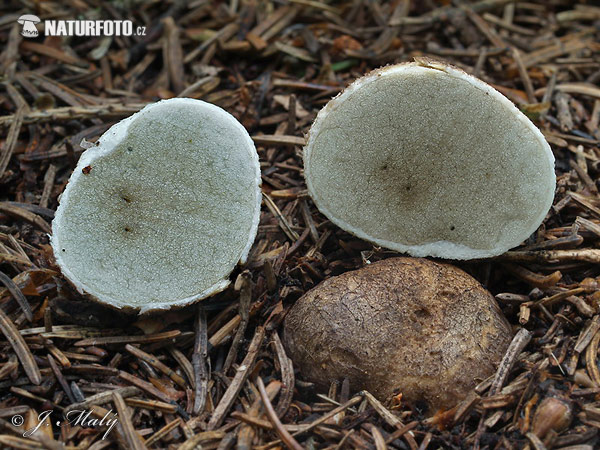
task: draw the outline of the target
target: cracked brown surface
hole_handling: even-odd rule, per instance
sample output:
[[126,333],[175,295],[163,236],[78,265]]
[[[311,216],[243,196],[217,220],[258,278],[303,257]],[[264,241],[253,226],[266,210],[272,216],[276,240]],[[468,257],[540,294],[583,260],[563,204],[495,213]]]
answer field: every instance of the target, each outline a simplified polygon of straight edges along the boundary
[[492,296],[476,280],[454,266],[417,258],[391,258],[327,280],[303,296],[287,316],[284,327],[284,343],[304,378],[327,387],[331,381],[348,378],[352,391],[367,389],[382,400],[399,391],[410,404],[422,400],[429,405],[431,413],[440,408],[450,408],[463,398],[478,382],[493,374],[511,339],[511,330]]

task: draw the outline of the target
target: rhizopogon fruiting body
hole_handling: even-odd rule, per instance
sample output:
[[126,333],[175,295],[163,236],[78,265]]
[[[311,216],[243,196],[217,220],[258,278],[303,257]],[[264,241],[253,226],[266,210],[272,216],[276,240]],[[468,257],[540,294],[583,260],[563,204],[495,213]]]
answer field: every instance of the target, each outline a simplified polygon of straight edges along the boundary
[[245,261],[256,234],[259,219],[261,198],[259,161],[254,144],[243,126],[231,115],[217,106],[199,100],[179,98],[154,103],[116,124],[100,137],[97,144],[83,153],[61,198],[52,226],[51,242],[56,260],[65,277],[82,293],[111,306],[144,312],[189,304],[223,290],[229,283],[228,276],[237,264]]
[[395,393],[401,393],[403,400],[413,405],[426,403],[430,413],[454,407],[480,382],[494,373],[512,338],[511,329],[491,294],[469,275],[453,266],[419,258],[389,258],[326,280],[302,296],[293,306],[284,320],[283,342],[301,377],[326,389],[332,382],[348,379],[352,391],[367,390],[385,402]]
[[496,256],[518,245],[537,229],[552,204],[555,188],[554,157],[542,133],[506,98],[486,83],[452,66],[428,60],[389,66],[376,70],[357,80],[323,108],[312,125],[304,151],[305,176],[309,193],[320,211],[343,229],[378,245],[417,256],[433,256],[451,259],[467,259]]

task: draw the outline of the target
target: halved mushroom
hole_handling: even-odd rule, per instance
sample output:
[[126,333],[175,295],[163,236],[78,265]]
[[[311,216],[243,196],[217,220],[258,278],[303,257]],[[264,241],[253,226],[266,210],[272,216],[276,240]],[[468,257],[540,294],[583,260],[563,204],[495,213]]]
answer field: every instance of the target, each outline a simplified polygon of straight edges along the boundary
[[309,192],[318,208],[338,226],[375,244],[416,256],[433,256],[451,259],[467,259],[494,256],[518,245],[537,229],[552,204],[555,186],[554,157],[542,133],[507,99],[489,85],[457,68],[439,62],[420,60],[413,63],[395,65],[376,70],[356,81],[321,110],[311,128],[304,152],[305,176]]
[[185,305],[223,290],[229,283],[228,276],[238,262],[244,262],[255,237],[259,219],[261,198],[259,161],[253,142],[244,128],[233,116],[215,105],[192,99],[172,99],[153,104],[110,128],[93,147],[84,152],[63,194],[52,225],[52,245],[57,262],[66,278],[82,293],[111,306],[147,311]]

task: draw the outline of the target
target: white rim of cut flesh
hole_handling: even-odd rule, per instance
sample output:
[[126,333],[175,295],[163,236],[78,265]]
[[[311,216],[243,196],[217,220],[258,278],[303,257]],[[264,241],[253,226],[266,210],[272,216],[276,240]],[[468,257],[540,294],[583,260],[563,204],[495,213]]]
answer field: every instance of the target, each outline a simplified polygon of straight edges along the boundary
[[[394,65],[375,70],[358,79],[332,100],[320,111],[310,130],[304,152],[304,172],[309,192],[319,210],[338,226],[361,238],[383,247],[417,256],[431,256],[449,259],[472,259],[498,255],[520,244],[538,228],[552,204],[555,189],[554,156],[542,133],[513,103],[489,85],[457,68],[438,61],[423,58],[414,62]],[[505,149],[512,157],[520,151],[526,152],[522,158],[537,167],[519,168],[519,175],[525,178],[514,184],[518,191],[513,198],[502,199],[526,210],[527,218],[510,217],[513,213],[507,210],[503,229],[492,230],[495,236],[471,238],[476,244],[452,240],[459,223],[465,233],[478,233],[477,229],[468,230],[468,220],[460,221],[460,213],[473,215],[473,207],[487,205],[492,209],[498,206],[488,191],[482,193],[470,192],[476,201],[464,205],[464,211],[450,210],[457,205],[442,202],[442,191],[452,187],[448,181],[465,183],[465,174],[452,178],[449,173],[429,175],[429,181],[416,169],[400,169],[393,164],[401,164],[390,157],[390,174],[373,179],[372,165],[382,164],[381,151],[398,159],[412,159],[422,167],[436,167],[435,158],[418,153],[469,140],[480,144],[480,148],[465,148],[476,156],[491,157],[505,166],[509,163],[508,156],[480,149],[506,141]],[[415,213],[406,209],[411,197],[400,189],[403,177],[417,177],[416,187],[428,191],[424,198],[437,204],[437,208],[426,210],[426,219],[421,223],[412,223],[412,229],[404,233],[430,233],[430,238],[417,242],[407,242],[413,238],[405,236],[396,237],[401,226],[393,224],[406,213],[421,217],[422,212]],[[497,130],[496,136],[485,135],[494,129],[493,123],[472,115],[461,119],[458,115],[463,112],[466,104],[474,113],[479,108],[487,118],[502,122],[509,129]],[[379,188],[381,192],[391,191],[387,210],[375,191],[364,194],[365,187],[371,190]],[[400,146],[394,145],[390,138],[407,140],[414,147],[402,156]],[[469,130],[451,135],[456,129],[443,123],[445,119],[458,123]],[[426,91],[425,83],[439,87],[449,86],[448,92]],[[527,185],[533,174],[540,183],[536,193]],[[378,148],[377,139],[386,134],[384,127],[390,127],[392,132],[383,138],[388,140]],[[502,182],[491,166],[489,184]],[[427,133],[433,134],[438,144],[426,142]],[[392,105],[389,110],[381,113],[381,105]],[[479,170],[483,159],[471,163]],[[494,185],[498,193],[506,193],[502,186]],[[508,148],[508,144],[523,145],[521,149]],[[465,186],[454,189],[466,195]],[[394,196],[400,199],[396,206],[392,205]],[[366,152],[366,156],[356,158],[358,152]],[[483,220],[477,227],[491,225]],[[442,229],[436,239],[435,227]],[[445,220],[443,214],[449,214],[452,220]],[[466,158],[454,155],[462,163]],[[410,127],[420,129],[410,134]],[[374,219],[360,218],[373,214]],[[489,246],[485,244],[486,239],[493,241]],[[381,180],[391,180],[387,186]]]
[[137,310],[141,313],[186,305],[224,290],[230,283],[228,277],[238,263],[245,263],[257,232],[262,197],[259,160],[254,144],[244,127],[230,114],[219,107],[200,100],[177,98],[154,103],[114,125],[99,138],[97,144],[83,153],[62,195],[52,225],[51,243],[57,263],[65,276],[79,292],[113,307]]

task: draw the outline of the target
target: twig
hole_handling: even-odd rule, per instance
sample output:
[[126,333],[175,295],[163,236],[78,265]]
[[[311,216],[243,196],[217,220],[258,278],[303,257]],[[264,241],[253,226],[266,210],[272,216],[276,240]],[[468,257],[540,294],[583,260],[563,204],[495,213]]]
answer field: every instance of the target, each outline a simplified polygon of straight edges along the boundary
[[419,421],[412,421],[404,426],[399,428],[389,435],[385,441],[387,445],[388,444],[392,443],[393,441],[402,437],[408,432],[415,428],[419,425]]
[[173,92],[178,95],[185,87],[185,74],[183,62],[183,52],[179,36],[180,30],[176,25],[173,17],[168,16],[163,19],[164,30],[163,43],[163,57]]
[[220,440],[225,436],[225,432],[221,431],[206,431],[194,435],[191,437],[178,447],[178,450],[192,450],[203,447],[200,445],[203,441],[214,440]]
[[527,95],[529,103],[532,104],[537,102],[534,91],[532,83],[526,68],[523,63],[519,50],[516,48],[512,49],[513,56],[517,66],[521,80],[525,88]]
[[[294,437],[300,434],[305,433],[311,430],[324,423],[331,418],[338,414],[359,403],[364,399],[363,394],[365,392],[362,392],[356,396],[352,398],[342,405],[330,411],[322,416],[311,423],[307,425],[300,430],[293,433],[292,434]],[[280,440],[276,440],[256,448],[258,449],[265,450],[271,448],[280,444],[282,442]]]
[[21,308],[26,318],[29,322],[33,322],[33,314],[29,303],[21,291],[11,278],[4,273],[5,272],[0,271],[0,281],[6,288],[11,294],[17,302]]
[[562,279],[562,274],[560,271],[556,271],[548,275],[541,275],[533,272],[521,266],[513,264],[502,264],[502,267],[527,283],[539,288],[547,288],[555,285]]
[[23,41],[20,46],[20,50],[23,52],[34,52],[63,62],[67,64],[72,64],[81,67],[89,67],[89,63],[72,55],[66,53],[52,46],[30,41]]
[[293,388],[295,384],[295,380],[293,367],[291,359],[287,357],[286,353],[280,338],[277,332],[273,332],[273,341],[280,367],[283,385],[278,403],[275,410],[278,417],[282,417],[290,406],[293,395]]
[[176,330],[147,335],[133,336],[102,336],[93,338],[89,338],[78,341],[73,344],[75,346],[90,346],[113,344],[142,343],[160,342],[165,340],[172,339],[180,335],[182,331]]
[[419,446],[418,450],[425,450],[428,446],[431,441],[432,437],[433,436],[431,432],[427,432],[425,436],[422,441],[421,445]]
[[117,387],[114,389],[99,393],[89,397],[85,401],[71,404],[65,408],[64,412],[67,413],[74,410],[81,410],[94,409],[91,407],[102,405],[112,401],[112,392],[117,391],[121,397],[126,398],[136,395],[138,395],[142,392],[139,388],[132,386],[127,386],[125,387]]
[[[105,119],[126,117],[142,109],[148,103],[133,103],[131,104],[113,104],[94,106],[61,107],[42,110],[33,110],[24,114],[22,123],[27,124],[52,121],[67,121],[76,118],[80,119],[91,118],[101,118]],[[12,115],[0,116],[0,126],[6,126],[13,123],[17,115]]]
[[[0,263],[16,264],[28,267],[32,267],[35,265],[29,261],[20,256],[15,255],[7,253],[0,253]],[[22,306],[18,299],[17,300],[20,306]]]
[[172,402],[171,398],[150,383],[139,378],[135,376],[123,371],[119,371],[119,377],[149,394],[157,398],[162,401],[169,403]]
[[502,48],[506,48],[508,46],[497,33],[494,29],[490,28],[486,21],[481,18],[478,14],[471,9],[465,6],[465,11],[468,17],[488,40],[496,47]]
[[[262,428],[270,430],[274,429],[273,425],[270,421],[258,418],[256,415],[252,415],[236,411],[231,412],[231,417],[239,420],[243,422],[248,425],[253,425]],[[283,427],[290,432],[294,432],[302,430],[303,426],[301,425],[297,425],[283,424]],[[242,431],[241,428],[238,437],[238,443],[242,432]],[[253,430],[253,427],[246,427],[245,429],[249,430]],[[259,401],[259,406],[262,407],[262,402]],[[273,397],[270,393],[269,398]],[[267,392],[269,393],[268,386],[267,387]],[[245,448],[249,448],[247,444]]]
[[246,270],[238,276],[235,287],[240,291],[239,313],[241,320],[234,337],[223,366],[222,372],[226,375],[238,354],[238,349],[246,330],[249,318],[249,313],[252,294],[252,284],[250,271]]
[[147,449],[146,445],[143,442],[138,433],[134,429],[128,409],[122,396],[118,392],[114,391],[112,393],[113,401],[119,417],[118,423],[121,428],[129,449],[138,450],[142,450]]
[[261,325],[257,330],[249,346],[247,354],[237,371],[234,378],[215,409],[209,422],[207,428],[212,430],[220,426],[225,417],[243,386],[255,361],[264,338],[265,330]]
[[587,327],[581,332],[574,346],[573,351],[577,353],[582,353],[587,347],[600,328],[600,315],[596,315],[589,323]]
[[181,418],[177,418],[168,423],[153,434],[144,442],[147,447],[150,447],[161,440],[175,429],[181,424]]
[[396,428],[404,426],[401,420],[394,415],[386,408],[382,405],[380,401],[375,398],[372,394],[367,391],[362,391],[361,393],[371,405],[375,410],[385,421],[389,425]]
[[166,375],[170,378],[177,384],[181,387],[185,389],[187,385],[186,381],[179,375],[163,363],[153,356],[130,344],[125,345],[126,350],[135,356],[145,361]]
[[180,366],[184,372],[187,378],[191,384],[194,389],[195,387],[195,379],[193,366],[187,357],[179,350],[173,346],[170,346],[168,349],[173,357]]
[[199,304],[195,325],[195,337],[194,348],[192,358],[192,364],[194,371],[194,383],[195,387],[194,394],[193,414],[200,414],[205,408],[208,391],[209,372],[207,366],[208,345],[207,332],[206,312],[203,306]]
[[370,431],[374,442],[376,450],[387,450],[387,445],[381,433],[375,425],[369,424],[369,426],[367,427]]
[[301,137],[286,135],[257,135],[252,137],[255,144],[274,145],[301,146],[307,145],[305,138]]
[[596,249],[583,249],[579,250],[559,250],[537,251],[510,251],[496,258],[499,259],[512,261],[535,262],[573,261],[580,261],[594,263],[600,263],[600,250]]
[[[244,422],[240,427],[237,434],[237,450],[250,450],[256,433],[254,427],[247,425],[250,424],[260,426],[264,425],[262,420],[257,417],[261,411],[262,407],[262,402],[260,396],[257,396],[248,410],[247,415],[237,411],[232,412],[231,416]],[[272,380],[266,387],[268,398],[272,400],[280,391],[282,383],[276,380]],[[271,423],[267,421],[268,429],[272,428]]]
[[263,404],[265,408],[268,417],[284,444],[289,448],[296,450],[303,450],[303,448],[282,425],[269,399],[262,379],[257,377],[257,383]]
[[546,450],[546,447],[539,437],[537,436],[532,432],[528,432],[527,434],[526,432],[526,436],[535,450]]
[[66,394],[72,404],[77,402],[66,380],[61,372],[52,355],[48,354],[47,358],[51,368],[55,376],[63,390]]
[[596,387],[600,387],[600,371],[597,364],[597,357],[598,349],[600,341],[600,332],[597,331],[588,346],[587,346],[585,358],[586,362],[586,366],[591,379],[593,380],[596,385]]
[[50,164],[45,174],[44,179],[44,185],[41,197],[40,198],[39,206],[43,208],[47,208],[54,183],[57,171],[57,166],[54,164]]
[[532,335],[528,330],[521,328],[514,337],[505,354],[498,368],[495,376],[487,396],[493,396],[499,393],[505,382],[518,356],[527,345],[531,339]]
[[20,132],[26,110],[25,107],[20,107],[17,111],[12,122],[6,139],[0,151],[0,178],[1,178],[9,163],[11,156],[18,141],[18,136]]
[[144,400],[136,398],[129,398],[125,400],[127,405],[137,408],[142,408],[150,410],[162,411],[171,414],[177,412],[178,406],[171,403],[167,403],[156,400]]
[[6,202],[0,202],[0,212],[13,216],[17,217],[31,223],[39,228],[43,231],[47,233],[51,233],[51,228],[46,221],[45,221],[39,216],[23,208],[10,204]]
[[263,193],[263,197],[268,208],[272,213],[273,215],[277,217],[279,225],[284,232],[290,239],[293,242],[299,240],[299,235],[292,228],[289,222],[268,194]]
[[[400,17],[389,23],[390,26],[405,25],[419,25],[432,24],[440,21],[444,21],[456,17],[462,17],[466,14],[464,8],[444,6],[433,10],[427,14],[417,17]],[[470,9],[478,13],[484,12],[513,2],[516,0],[483,0],[471,5],[470,4]]]
[[38,385],[41,383],[41,374],[30,350],[16,327],[10,319],[0,307],[0,329],[7,339],[13,348],[27,376],[33,384]]

